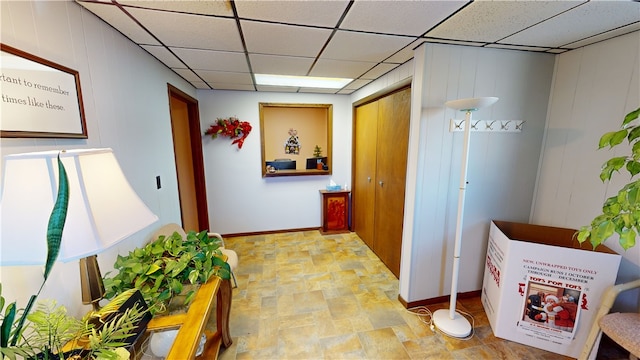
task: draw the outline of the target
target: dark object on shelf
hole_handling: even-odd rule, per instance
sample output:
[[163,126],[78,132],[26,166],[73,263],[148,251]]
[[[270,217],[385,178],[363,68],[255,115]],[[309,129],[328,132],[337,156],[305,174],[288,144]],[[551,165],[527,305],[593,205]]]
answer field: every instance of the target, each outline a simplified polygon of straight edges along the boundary
[[[328,169],[327,162],[327,157],[315,157],[313,158],[307,158],[306,161],[306,169],[318,169],[317,165],[318,163],[319,162],[323,164],[321,168],[322,169],[326,170]],[[327,169],[324,169],[325,166],[327,166]]]
[[266,161],[266,166],[271,166],[275,168],[277,170],[295,170],[296,168],[296,162],[295,160],[285,159],[277,159],[273,161]]

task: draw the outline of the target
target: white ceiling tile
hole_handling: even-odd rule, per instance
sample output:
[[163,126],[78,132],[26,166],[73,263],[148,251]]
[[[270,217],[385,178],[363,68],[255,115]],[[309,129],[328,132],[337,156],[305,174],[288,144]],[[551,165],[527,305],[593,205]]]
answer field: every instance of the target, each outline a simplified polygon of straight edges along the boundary
[[231,19],[159,11],[129,8],[128,10],[142,25],[155,34],[162,43],[167,46],[188,47],[203,49],[227,51],[244,51],[235,21]]
[[251,91],[255,91],[255,89],[253,85],[242,84],[230,83],[225,83],[211,82],[213,83],[209,83],[214,89],[221,90],[234,90]]
[[570,50],[566,49],[551,49],[547,51],[548,53],[559,54]]
[[254,73],[283,75],[298,75],[302,76],[306,75],[314,61],[314,58],[304,57],[278,56],[272,55],[249,54],[252,70],[253,68]]
[[263,23],[248,21],[241,21],[241,25],[247,47],[249,53],[271,54],[313,57],[317,56],[331,34],[332,30],[305,27]]
[[357,79],[356,79],[346,86],[345,89],[352,90],[356,90],[366,85],[372,81],[373,80]]
[[[414,49],[424,42],[554,53],[560,53],[640,29],[640,1],[481,1],[453,0],[449,1],[335,0],[237,0],[233,3],[228,0],[99,0],[91,1],[75,0],[82,6],[124,34],[199,89],[210,88],[255,91],[251,72],[305,75],[311,66],[310,76],[359,78],[363,76],[372,79],[358,79],[337,93],[348,94],[385,74],[396,65],[402,66],[391,77],[411,77]],[[288,92],[318,92],[313,89],[263,87],[258,90]],[[236,7],[247,50],[244,47],[231,5]],[[349,7],[338,31],[333,29]],[[425,36],[420,36],[439,22],[443,22]],[[198,69],[198,73],[187,70],[187,66]],[[141,25],[132,20],[125,11],[129,12]]]
[[211,89],[209,85],[208,86],[205,82],[199,81],[192,81],[190,82],[195,88],[200,89],[210,90]]
[[237,72],[249,72],[249,69],[244,52],[228,52],[208,50],[204,50],[180,48],[171,48],[172,51],[193,70],[211,70]]
[[386,63],[393,63],[400,64],[404,63],[410,59],[414,57],[414,50],[426,40],[423,39],[419,39],[408,45],[401,50],[384,61]]
[[576,6],[579,2],[571,1],[478,1],[470,4],[445,22],[429,32],[427,36],[436,38],[488,42],[495,42],[514,33],[567,9]]
[[382,63],[377,65],[372,69],[360,77],[363,79],[367,79],[374,80],[392,70],[398,66],[398,64],[394,64]]
[[347,6],[349,2],[344,0],[322,1],[266,1],[244,0],[236,0],[235,3],[239,18],[245,19],[254,19],[285,23],[290,23],[328,27],[334,28]]
[[149,45],[141,45],[141,47],[166,65],[171,68],[185,68],[185,65],[169,51],[165,47],[161,46]]
[[629,25],[594,36],[587,38],[587,39],[568,44],[562,47],[573,49],[591,44],[597,42],[636,31],[640,31],[640,22]]
[[117,0],[118,3],[124,5],[125,7],[130,6],[152,9],[175,11],[181,12],[203,14],[225,16],[234,16],[229,2],[224,0],[202,1],[195,1],[155,0]]
[[340,28],[390,34],[397,34],[419,36],[442,21],[454,11],[465,5],[468,1],[356,1],[353,5],[342,23]]
[[[560,47],[606,31],[612,28],[624,26],[640,20],[640,2],[614,1],[591,1],[546,21],[526,29],[501,41],[503,43],[527,44],[534,46]],[[586,22],[590,26],[583,26]]]
[[383,61],[394,53],[399,49],[411,43],[416,39],[409,37],[405,37],[386,35],[382,35],[363,33],[344,31],[338,31],[331,40],[322,55],[323,58],[341,60],[379,62]]
[[377,63],[334,60],[328,59],[319,59],[310,73],[309,76],[332,77],[350,78],[355,79],[368,71],[376,65]]
[[516,45],[494,44],[490,44],[485,47],[490,48],[508,49],[513,50],[530,51],[534,51],[543,52],[551,49],[548,47],[540,47],[524,46]]
[[203,80],[194,73],[188,69],[178,68],[172,68],[172,70],[185,79],[190,82],[200,82]]
[[151,35],[137,24],[128,16],[117,7],[111,4],[96,3],[88,2],[80,2],[78,3],[111,25],[134,42],[140,44],[160,45]]
[[440,39],[426,38],[422,38],[426,41],[423,41],[429,43],[450,44],[455,45],[470,46],[474,46],[479,47],[483,46],[487,44],[486,42],[472,42],[468,41],[452,40]]
[[234,83],[238,84],[249,85],[253,84],[252,76],[248,73],[228,72],[217,71],[197,70],[195,72],[204,80],[209,83]]

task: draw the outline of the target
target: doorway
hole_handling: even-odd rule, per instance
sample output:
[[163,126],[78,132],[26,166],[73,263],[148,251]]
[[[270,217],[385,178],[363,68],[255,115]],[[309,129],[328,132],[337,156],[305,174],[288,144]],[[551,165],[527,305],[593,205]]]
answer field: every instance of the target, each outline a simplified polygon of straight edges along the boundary
[[196,231],[209,230],[209,223],[203,157],[198,104],[197,100],[191,97],[168,83],[168,89],[172,130],[178,189],[181,213],[182,227],[188,231],[192,230]]

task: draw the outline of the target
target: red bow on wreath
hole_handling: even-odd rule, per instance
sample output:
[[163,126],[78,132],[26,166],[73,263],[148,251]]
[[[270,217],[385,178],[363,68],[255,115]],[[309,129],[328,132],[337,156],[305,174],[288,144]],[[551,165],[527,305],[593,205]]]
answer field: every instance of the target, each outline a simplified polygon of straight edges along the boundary
[[208,128],[205,132],[205,135],[210,135],[214,140],[219,135],[228,137],[235,140],[231,144],[237,144],[239,149],[242,148],[244,141],[249,134],[252,128],[250,122],[240,121],[235,117],[231,117],[227,119],[222,119],[218,118],[215,123]]

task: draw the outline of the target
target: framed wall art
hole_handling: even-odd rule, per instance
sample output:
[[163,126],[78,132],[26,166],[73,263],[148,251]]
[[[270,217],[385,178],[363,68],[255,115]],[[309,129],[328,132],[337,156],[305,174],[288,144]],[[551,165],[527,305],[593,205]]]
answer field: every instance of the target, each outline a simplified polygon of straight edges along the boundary
[[0,130],[0,137],[19,138],[87,138],[87,132],[80,85],[79,72],[4,44],[0,44],[1,56],[0,64],[1,68],[0,80],[2,94]]

